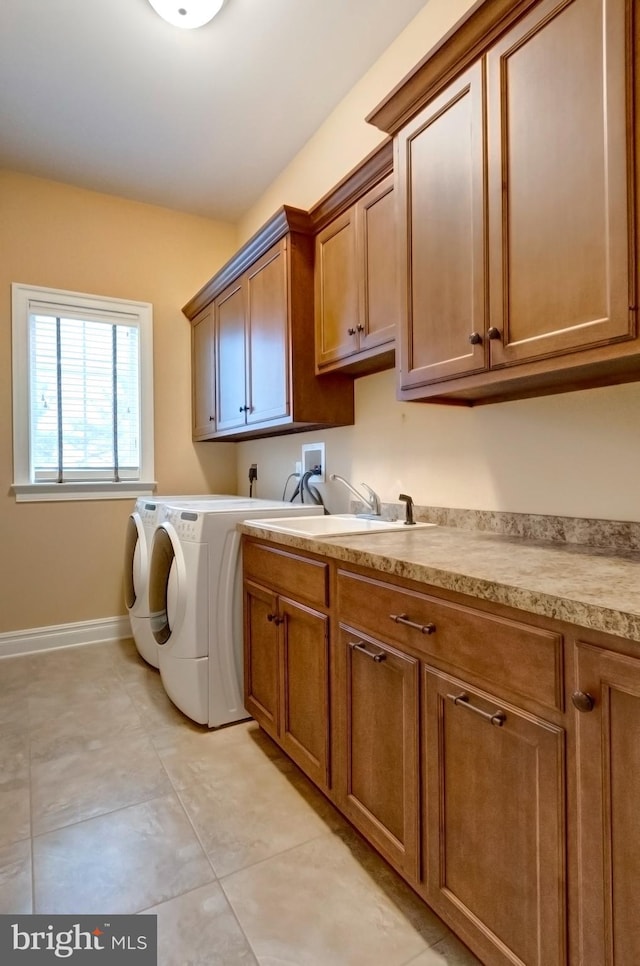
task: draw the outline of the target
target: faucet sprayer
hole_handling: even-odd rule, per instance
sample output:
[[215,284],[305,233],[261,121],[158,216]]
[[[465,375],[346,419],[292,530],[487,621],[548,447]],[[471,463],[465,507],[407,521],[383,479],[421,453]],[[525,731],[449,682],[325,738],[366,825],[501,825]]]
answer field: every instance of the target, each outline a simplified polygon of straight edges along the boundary
[[406,494],[399,494],[399,500],[405,502],[406,506],[405,525],[415,525],[415,521],[413,515],[413,500],[411,496]]

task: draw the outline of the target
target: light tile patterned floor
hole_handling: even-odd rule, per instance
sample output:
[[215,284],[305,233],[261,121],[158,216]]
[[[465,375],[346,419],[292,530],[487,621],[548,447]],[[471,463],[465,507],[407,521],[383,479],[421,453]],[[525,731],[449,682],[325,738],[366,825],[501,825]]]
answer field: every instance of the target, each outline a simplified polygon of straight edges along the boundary
[[188,721],[166,698],[158,673],[140,659],[131,641],[88,646],[0,660],[0,913],[112,913],[151,912],[158,915],[160,966],[439,966],[477,966],[478,962],[355,832],[252,721],[211,732]]

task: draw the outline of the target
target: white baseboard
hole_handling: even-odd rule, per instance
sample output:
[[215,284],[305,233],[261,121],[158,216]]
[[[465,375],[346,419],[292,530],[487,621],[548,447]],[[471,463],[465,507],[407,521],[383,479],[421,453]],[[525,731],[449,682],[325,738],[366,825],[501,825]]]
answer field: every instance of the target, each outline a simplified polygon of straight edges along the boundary
[[4,633],[0,633],[0,658],[86,644],[124,639],[132,636],[128,616],[119,616],[110,618],[36,628]]

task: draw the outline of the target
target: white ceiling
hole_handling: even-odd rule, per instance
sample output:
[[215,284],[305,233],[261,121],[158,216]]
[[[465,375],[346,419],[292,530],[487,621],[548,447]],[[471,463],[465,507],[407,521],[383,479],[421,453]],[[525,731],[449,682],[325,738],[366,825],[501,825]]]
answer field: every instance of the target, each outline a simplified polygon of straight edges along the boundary
[[252,205],[362,75],[428,0],[228,0],[218,17],[199,30],[179,30],[160,19],[146,0],[0,0],[0,166],[142,201],[234,221]]

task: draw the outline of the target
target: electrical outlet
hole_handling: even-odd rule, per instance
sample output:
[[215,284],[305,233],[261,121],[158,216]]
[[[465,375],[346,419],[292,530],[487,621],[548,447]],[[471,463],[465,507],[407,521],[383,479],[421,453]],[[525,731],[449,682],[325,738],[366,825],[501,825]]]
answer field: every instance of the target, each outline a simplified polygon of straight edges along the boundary
[[295,473],[299,478],[302,474],[302,462],[298,460],[295,464]]
[[311,471],[318,466],[320,471],[316,473],[310,478],[310,482],[315,483],[324,483],[326,478],[325,453],[325,443],[316,443],[302,444],[302,469],[303,473]]

